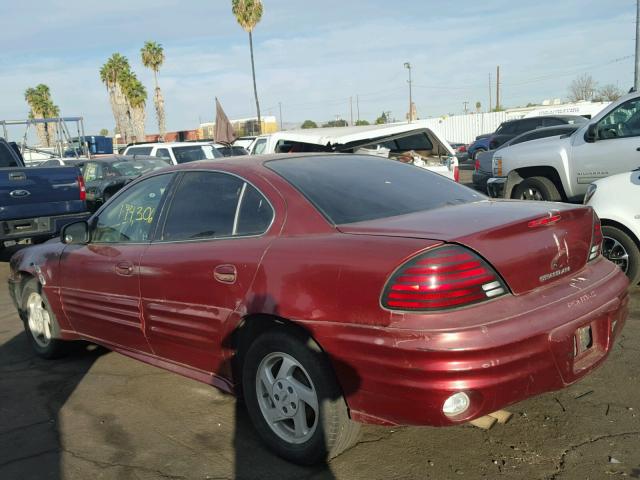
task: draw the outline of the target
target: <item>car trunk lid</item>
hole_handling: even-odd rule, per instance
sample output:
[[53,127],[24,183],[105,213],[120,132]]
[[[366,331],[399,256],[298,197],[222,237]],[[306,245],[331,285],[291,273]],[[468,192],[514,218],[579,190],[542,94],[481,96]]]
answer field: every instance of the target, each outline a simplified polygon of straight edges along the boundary
[[552,283],[556,280],[574,274],[583,268],[587,260],[593,232],[593,214],[592,209],[578,206],[541,202],[497,201],[483,201],[445,207],[399,216],[336,226],[340,231],[347,234],[394,236],[438,240],[463,245],[475,251],[487,260],[505,280],[514,294],[520,294]]

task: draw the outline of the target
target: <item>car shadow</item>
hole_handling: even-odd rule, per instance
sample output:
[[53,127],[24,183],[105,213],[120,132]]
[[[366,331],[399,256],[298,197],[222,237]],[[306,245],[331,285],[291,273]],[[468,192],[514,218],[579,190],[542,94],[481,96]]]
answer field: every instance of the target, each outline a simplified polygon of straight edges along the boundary
[[37,480],[43,479],[62,480],[62,457],[64,450],[61,428],[61,409],[96,360],[108,350],[82,342],[75,343],[66,357],[55,362],[38,358],[33,352],[26,333],[22,332],[0,346],[0,478],[6,479]]

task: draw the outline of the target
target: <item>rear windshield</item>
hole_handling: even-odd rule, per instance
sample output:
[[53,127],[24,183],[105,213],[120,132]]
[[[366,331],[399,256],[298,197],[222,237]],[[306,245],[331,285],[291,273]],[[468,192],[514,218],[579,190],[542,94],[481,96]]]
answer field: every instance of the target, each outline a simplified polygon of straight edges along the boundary
[[191,145],[189,146],[173,147],[173,152],[178,164],[186,163],[194,161],[204,160],[218,158],[222,156],[212,145]]
[[264,164],[298,189],[332,224],[345,224],[400,215],[480,200],[483,196],[440,175],[418,167],[393,160],[361,155],[337,155],[290,158],[269,161]]

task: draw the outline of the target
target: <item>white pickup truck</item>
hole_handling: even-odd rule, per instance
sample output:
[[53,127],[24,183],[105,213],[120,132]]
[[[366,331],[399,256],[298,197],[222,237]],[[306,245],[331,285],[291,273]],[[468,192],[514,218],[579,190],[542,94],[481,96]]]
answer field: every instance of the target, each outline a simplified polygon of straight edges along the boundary
[[455,153],[449,144],[439,132],[425,126],[423,122],[417,121],[412,123],[403,123],[363,126],[303,129],[283,131],[259,136],[248,146],[249,153],[253,155],[278,153],[333,152],[369,154],[395,159],[424,168],[459,182],[459,165]]
[[587,123],[570,135],[561,135],[518,144],[502,149],[493,156],[493,177],[487,182],[487,190],[492,197],[553,201],[581,202],[589,184],[601,178],[632,170],[640,166],[640,93],[636,92],[622,97],[611,104]]

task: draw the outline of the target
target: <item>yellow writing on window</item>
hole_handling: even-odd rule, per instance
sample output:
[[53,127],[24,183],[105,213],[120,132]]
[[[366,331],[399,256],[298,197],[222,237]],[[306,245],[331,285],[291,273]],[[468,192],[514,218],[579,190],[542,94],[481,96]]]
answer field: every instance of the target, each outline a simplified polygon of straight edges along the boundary
[[151,224],[153,220],[153,216],[155,211],[155,207],[145,206],[141,206],[129,203],[123,203],[120,208],[119,218],[122,223],[127,223],[132,224],[138,222],[144,222]]

